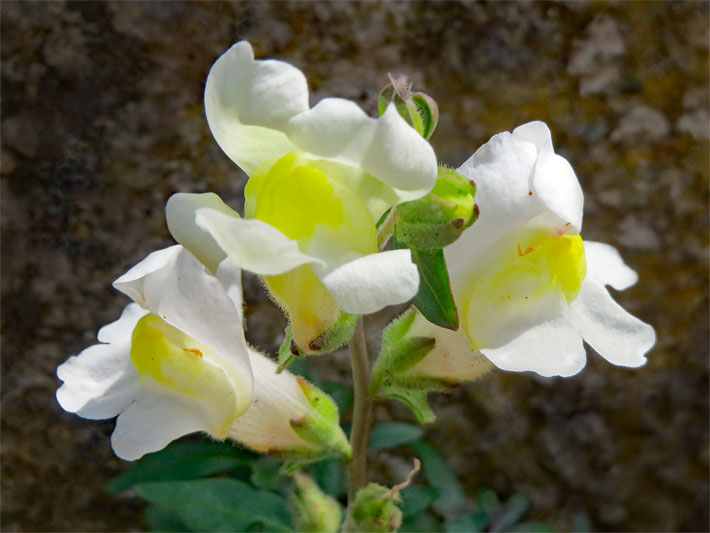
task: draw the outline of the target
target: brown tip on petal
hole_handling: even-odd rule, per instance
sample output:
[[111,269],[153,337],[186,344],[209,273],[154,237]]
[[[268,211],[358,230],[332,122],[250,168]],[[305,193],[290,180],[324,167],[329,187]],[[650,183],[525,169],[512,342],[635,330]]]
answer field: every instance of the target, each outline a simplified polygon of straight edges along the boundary
[[458,229],[462,228],[464,224],[464,220],[461,218],[456,218],[451,221],[451,225],[456,228]]
[[477,204],[476,205],[475,203],[473,208],[475,216],[478,217],[480,213],[480,210]]

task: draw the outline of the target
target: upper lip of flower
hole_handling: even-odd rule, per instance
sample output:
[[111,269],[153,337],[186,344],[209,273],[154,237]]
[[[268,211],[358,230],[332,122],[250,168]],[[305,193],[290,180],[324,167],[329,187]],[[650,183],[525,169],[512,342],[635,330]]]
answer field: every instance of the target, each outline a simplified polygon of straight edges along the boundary
[[205,89],[205,110],[209,126],[216,140],[225,153],[249,175],[266,161],[274,161],[285,154],[303,152],[315,159],[322,159],[362,169],[393,189],[401,202],[423,196],[433,187],[437,173],[436,157],[429,143],[407,124],[392,106],[378,119],[370,118],[352,101],[328,97],[309,110],[307,81],[301,71],[287,63],[273,60],[255,60],[250,43],[243,41],[235,44],[216,61],[209,73]]

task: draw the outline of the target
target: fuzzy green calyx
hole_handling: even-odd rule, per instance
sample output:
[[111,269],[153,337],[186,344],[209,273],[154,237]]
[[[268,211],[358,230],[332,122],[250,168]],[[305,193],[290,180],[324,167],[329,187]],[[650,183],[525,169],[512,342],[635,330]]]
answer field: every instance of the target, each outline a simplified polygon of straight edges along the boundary
[[422,198],[400,204],[397,208],[397,219],[395,223],[395,239],[402,245],[408,248],[422,250],[441,249],[459,238],[463,231],[474,223],[478,215],[478,209],[474,202],[475,185],[452,169],[439,166],[439,174],[435,185],[431,192]]
[[381,116],[390,104],[394,104],[398,112],[423,138],[428,140],[433,134],[438,123],[439,113],[438,106],[435,100],[425,93],[421,92],[412,93],[411,84],[405,75],[395,77],[389,74],[390,83],[378,93],[378,111]]
[[323,492],[317,484],[307,475],[301,472],[295,472],[293,476],[296,487],[290,498],[297,531],[304,531],[322,533],[337,533],[341,520],[341,508],[337,501]]
[[384,533],[397,531],[402,522],[402,513],[398,506],[399,496],[386,487],[375,483],[371,483],[358,492],[354,501],[348,511],[348,516],[343,528],[344,532]]
[[339,415],[337,405],[328,395],[301,377],[297,378],[298,384],[314,412],[300,415],[290,418],[289,423],[294,432],[307,443],[324,452],[324,455],[333,455],[349,459],[352,453],[349,443],[339,424]]

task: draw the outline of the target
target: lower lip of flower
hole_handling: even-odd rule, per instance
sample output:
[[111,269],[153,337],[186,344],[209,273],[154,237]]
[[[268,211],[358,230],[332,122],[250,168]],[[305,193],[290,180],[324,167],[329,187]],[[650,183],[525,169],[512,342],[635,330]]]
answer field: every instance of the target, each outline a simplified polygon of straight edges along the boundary
[[532,325],[539,313],[535,310],[549,298],[571,302],[578,294],[586,273],[586,263],[582,239],[579,235],[551,234],[548,230],[528,229],[509,236],[484,259],[476,265],[475,271],[470,273],[459,301],[466,331],[474,349],[500,346],[505,330],[514,330],[510,324],[517,324],[522,328],[528,323]]

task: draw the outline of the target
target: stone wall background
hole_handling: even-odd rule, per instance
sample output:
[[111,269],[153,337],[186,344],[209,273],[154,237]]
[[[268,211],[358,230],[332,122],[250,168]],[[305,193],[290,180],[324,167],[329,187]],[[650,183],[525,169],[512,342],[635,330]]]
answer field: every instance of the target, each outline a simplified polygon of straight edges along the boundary
[[[126,301],[109,283],[150,251],[171,244],[163,216],[164,201],[175,191],[213,191],[240,208],[245,177],[222,153],[209,134],[200,102],[206,73],[216,57],[238,39],[250,39],[258,56],[285,59],[303,69],[312,87],[312,104],[325,96],[351,97],[374,115],[376,94],[390,72],[408,73],[418,88],[436,97],[443,114],[432,142],[441,160],[456,167],[493,134],[537,118],[549,123],[557,150],[571,161],[586,193],[584,238],[613,243],[642,278],[638,285],[614,296],[628,310],[656,327],[659,340],[645,367],[637,370],[614,368],[593,353],[583,374],[565,380],[499,372],[432,402],[440,420],[426,432],[444,453],[469,491],[486,484],[505,496],[521,490],[533,499],[533,515],[565,529],[576,511],[587,511],[596,529],[606,531],[705,531],[708,526],[708,8],[706,2],[551,3],[285,2],[2,2],[2,137],[2,530],[7,531],[131,530],[142,527],[139,501],[114,499],[101,488],[124,465],[111,454],[108,438],[114,422],[89,422],[61,411],[54,398],[56,365],[94,341],[97,328],[117,317]],[[249,337],[255,345],[274,352],[285,324],[252,278],[246,279]],[[382,481],[399,476],[399,458],[384,455],[372,468]],[[343,366],[343,356],[318,363],[323,372],[337,373]],[[406,411],[394,406],[376,415],[410,419]],[[368,320],[374,326],[392,317],[392,310]]]

